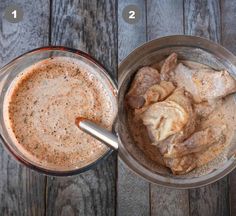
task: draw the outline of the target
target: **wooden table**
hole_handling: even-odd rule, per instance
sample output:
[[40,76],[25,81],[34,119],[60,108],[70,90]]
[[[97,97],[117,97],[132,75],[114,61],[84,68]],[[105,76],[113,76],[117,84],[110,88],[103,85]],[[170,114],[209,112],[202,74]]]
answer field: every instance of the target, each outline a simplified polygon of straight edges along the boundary
[[[117,64],[130,52],[139,45],[149,40],[166,35],[177,34],[185,34],[202,36],[222,44],[236,54],[236,2],[229,0],[203,0],[199,1],[185,0],[95,0],[15,0],[24,10],[24,20],[18,24],[11,24],[4,20],[0,19],[0,67],[22,53],[40,46],[55,45],[62,45],[83,50],[89,53],[103,63],[114,79],[117,79]],[[177,190],[161,187],[147,182],[134,174],[118,159],[118,167],[116,153],[101,163],[94,169],[76,176],[63,178],[49,177],[34,172],[18,164],[4,149],[0,146],[0,215],[24,215],[63,215],[67,216],[80,215],[95,215],[144,216],[148,215],[169,216],[178,216],[197,215],[201,216],[236,215],[236,171],[215,183],[198,189],[184,190]],[[131,25],[124,22],[122,18],[122,10],[128,4],[136,4],[142,9],[141,19],[137,24]],[[0,17],[2,17],[3,10],[12,1],[6,0],[0,0]]]

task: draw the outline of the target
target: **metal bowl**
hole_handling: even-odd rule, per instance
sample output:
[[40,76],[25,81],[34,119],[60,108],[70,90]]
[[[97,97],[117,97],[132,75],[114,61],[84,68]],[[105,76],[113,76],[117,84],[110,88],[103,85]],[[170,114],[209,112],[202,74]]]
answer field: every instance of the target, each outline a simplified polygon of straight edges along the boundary
[[123,60],[119,67],[119,74],[122,74],[119,78],[118,97],[118,105],[119,109],[118,113],[119,125],[118,129],[119,141],[119,154],[121,158],[128,166],[130,168],[142,177],[149,181],[160,185],[177,188],[194,188],[209,184],[218,180],[226,175],[236,167],[236,163],[235,156],[232,154],[228,155],[228,159],[222,163],[219,167],[214,169],[203,175],[197,176],[190,175],[182,176],[175,176],[162,167],[157,166],[155,163],[145,156],[143,152],[135,145],[128,127],[127,120],[127,115],[124,102],[124,98],[136,71],[141,67],[155,63],[162,60],[173,52],[177,53],[180,59],[193,61],[208,65],[215,69],[219,69],[226,68],[234,77],[236,74],[236,57],[230,52],[220,45],[208,40],[198,37],[177,35],[175,36],[169,36],[154,40],[144,44],[136,49]]

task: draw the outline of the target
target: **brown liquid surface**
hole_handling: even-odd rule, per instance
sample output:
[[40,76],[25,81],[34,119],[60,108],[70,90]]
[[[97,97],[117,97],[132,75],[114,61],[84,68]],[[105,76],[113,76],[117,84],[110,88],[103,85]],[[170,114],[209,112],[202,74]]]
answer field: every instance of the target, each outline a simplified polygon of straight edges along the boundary
[[38,63],[30,67],[24,71],[15,83],[9,96],[8,117],[10,120],[10,128],[13,132],[17,142],[18,147],[23,149],[32,159],[45,166],[63,170],[79,168],[87,165],[95,161],[106,153],[108,149],[105,145],[80,130],[75,124],[76,117],[81,116],[99,122],[101,126],[111,129],[114,118],[116,114],[116,108],[114,104],[114,97],[109,91],[109,87],[105,85],[105,81],[103,81],[96,76],[96,71],[79,61],[77,62],[69,58],[63,57],[59,57],[52,59],[48,59]]

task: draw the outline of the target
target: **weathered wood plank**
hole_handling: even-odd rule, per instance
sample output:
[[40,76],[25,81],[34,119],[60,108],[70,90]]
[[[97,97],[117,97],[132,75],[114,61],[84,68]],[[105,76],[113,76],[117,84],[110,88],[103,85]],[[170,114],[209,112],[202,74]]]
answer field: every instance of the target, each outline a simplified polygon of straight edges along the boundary
[[[236,21],[235,23],[236,15],[236,5],[234,1],[228,0],[222,0],[221,3],[221,25],[222,23],[221,33],[222,39],[221,37],[222,45],[224,46],[236,55]],[[235,170],[228,176],[229,180],[229,199],[230,211],[230,215],[236,215],[236,204],[235,206],[236,200],[236,170]]]
[[[147,12],[148,10],[147,19],[147,35],[149,40],[153,39],[167,35],[179,34],[183,34],[183,1],[181,0],[176,1],[172,0],[163,0],[159,1],[151,0],[147,0]],[[159,215],[168,216],[172,215],[177,216],[182,216],[189,215],[189,205],[188,190],[179,190],[166,188],[151,184],[150,190],[151,198],[151,215]]]
[[134,216],[132,215],[138,216],[149,215],[150,210],[149,206],[149,183],[141,178],[135,174],[124,165],[123,163],[119,158],[118,167],[118,171],[117,192],[117,215],[120,216]]
[[[45,211],[45,204],[44,200],[45,194],[45,187],[46,177],[37,173],[31,171],[27,168],[20,165],[10,156],[7,153],[1,145],[0,150],[0,214],[8,216],[9,215],[16,216],[20,215],[24,216],[29,215],[44,215]],[[24,20],[17,24],[12,24],[1,18],[0,21],[0,66],[2,66],[17,56],[37,47],[48,45],[49,14],[49,1],[45,1],[39,0],[34,2],[29,0],[18,0],[13,2],[20,4],[24,11]],[[4,9],[9,5],[10,1],[6,0],[2,0],[0,6],[0,14],[3,14]]]
[[[132,51],[137,47],[142,44],[146,42],[146,5],[144,1],[142,0],[131,0],[127,2],[127,1],[123,0],[119,0],[118,3],[118,59],[120,63],[131,51]],[[129,24],[125,22],[122,16],[123,9],[127,6],[132,4],[133,5],[137,5],[140,9],[141,13],[141,17],[138,23],[133,24]]]
[[[119,0],[118,3],[118,56],[119,62],[123,60],[130,52],[138,46],[146,41],[146,19],[145,2],[142,0],[131,0],[128,2],[124,0]],[[117,192],[117,215],[122,216],[145,215],[149,215],[149,183],[136,175],[126,166],[119,158],[118,163],[118,169]],[[128,4],[133,4],[138,6],[141,11],[141,18],[138,23],[134,24],[129,24],[124,21],[122,15],[123,10]]]
[[117,15],[116,17],[117,9],[117,1],[111,1],[113,0],[105,1],[106,0],[98,1],[72,0],[61,1],[52,0],[53,9],[52,14],[52,23],[51,27],[52,31],[52,45],[63,45],[79,49],[87,52],[101,62],[108,70],[113,78],[117,78]]
[[158,1],[152,0],[147,0],[147,34],[148,40],[154,39],[160,37],[176,34],[183,34],[183,0],[162,0]]
[[189,197],[190,201],[190,215],[199,216],[205,215],[214,216],[225,216],[229,215],[229,208],[228,191],[227,178],[223,178],[223,179],[219,181],[208,186],[203,187],[198,189],[191,189],[189,194],[191,195]]
[[222,45],[224,46],[228,49],[235,54],[236,54],[236,21],[235,23],[236,15],[236,2],[229,0],[221,0],[221,19],[222,29],[221,33],[222,39],[221,37]]
[[[112,0],[108,1],[102,0],[103,1],[69,0],[52,1],[52,21],[51,28],[52,30],[51,41],[53,45],[63,45],[83,50],[89,53],[103,63],[113,77],[116,78],[117,66],[117,24],[116,20],[117,2]],[[115,215],[115,211],[116,171],[116,154],[113,155],[101,163],[94,169],[73,177],[61,178],[48,178],[47,195],[47,215],[93,215],[110,216]]]
[[152,184],[151,187],[151,215],[156,216],[156,215],[167,216],[188,216],[189,214],[189,202],[188,191],[186,190],[179,190],[156,186]]
[[[19,55],[25,52],[38,47],[48,45],[49,18],[49,0],[44,1],[40,0],[35,3],[29,0],[19,0],[13,1],[24,9],[24,18],[19,24],[10,23],[3,18],[3,13],[5,9],[11,2],[8,0],[1,0],[0,9],[1,14],[0,25],[0,67],[7,63]],[[34,16],[32,18],[32,12]]]
[[[221,30],[220,16],[221,18],[220,9],[220,5],[219,1],[213,1],[215,0],[207,1],[202,1],[186,0],[184,3],[185,25],[185,33],[187,34],[200,36],[205,37],[217,42],[221,41]],[[197,189],[190,189],[190,213],[193,215],[210,215],[214,216],[221,215],[229,215],[228,194],[228,189],[227,176],[221,180],[217,182],[207,186]]]
[[215,0],[206,1],[206,0],[202,1],[186,0],[184,2],[184,10],[185,18],[184,16],[185,22],[185,34],[199,36],[207,38],[220,43],[220,31],[221,27],[220,18],[221,14],[220,13],[220,9],[219,0],[215,1]]
[[47,215],[61,215],[65,216],[70,215],[86,215],[90,216],[95,215],[106,215],[110,216],[115,215],[115,196],[116,160],[114,159],[115,155],[112,156],[114,157],[110,157],[97,166],[95,169],[91,170],[77,176],[65,177],[58,178],[52,177],[48,178],[47,201]]
[[233,171],[233,172],[228,175],[228,179],[229,191],[229,198],[228,203],[229,201],[229,207],[230,215],[236,215],[236,205],[235,207],[236,199],[236,183],[235,185],[236,179],[236,170]]

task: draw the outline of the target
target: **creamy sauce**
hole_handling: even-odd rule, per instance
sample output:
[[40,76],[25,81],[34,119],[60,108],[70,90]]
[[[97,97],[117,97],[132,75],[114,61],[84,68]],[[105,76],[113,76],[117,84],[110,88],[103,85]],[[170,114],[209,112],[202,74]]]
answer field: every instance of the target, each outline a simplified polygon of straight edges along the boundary
[[[229,95],[222,99],[223,100],[211,101],[211,106],[202,103],[201,109],[194,107],[194,109],[198,109],[198,122],[196,130],[204,129],[215,124],[218,125],[226,125],[226,141],[218,145],[213,145],[203,151],[196,154],[197,158],[197,169],[195,169],[190,173],[186,174],[189,176],[193,175],[197,176],[208,173],[222,164],[222,160],[223,161],[227,160],[227,149],[229,149],[231,143],[236,142],[236,140],[233,139],[236,128],[236,111],[235,113],[236,106],[235,101],[233,95]],[[153,145],[148,135],[147,129],[143,124],[141,119],[135,114],[134,110],[128,108],[128,123],[131,134],[133,139],[136,144],[142,151],[147,157],[156,163],[165,166],[161,155],[157,147]],[[188,61],[180,61],[185,65],[194,69],[199,68],[210,68],[207,66],[199,63]],[[155,64],[151,66],[160,70],[161,66],[164,63],[162,62]],[[187,83],[182,83],[183,87]],[[174,83],[174,76],[172,80]]]
[[28,68],[18,77],[9,94],[8,109],[7,115],[9,119],[9,130],[12,130],[19,148],[21,148],[36,161],[46,166],[55,167],[59,169],[72,169],[85,166],[95,161],[106,153],[108,149],[105,145],[80,130],[75,124],[76,117],[81,116],[93,120],[108,129],[111,129],[116,113],[116,106],[114,97],[105,82],[98,78],[94,69],[88,67],[85,63],[64,57],[45,60],[34,65]]

